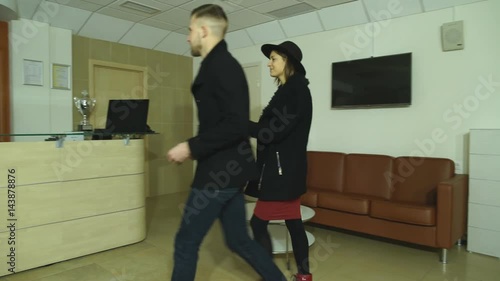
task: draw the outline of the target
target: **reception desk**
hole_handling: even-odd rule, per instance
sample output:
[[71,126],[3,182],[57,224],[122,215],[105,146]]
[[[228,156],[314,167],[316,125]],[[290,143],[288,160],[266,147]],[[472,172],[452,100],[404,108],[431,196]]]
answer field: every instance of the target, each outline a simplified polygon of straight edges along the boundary
[[142,241],[146,235],[144,173],[144,143],[141,139],[126,141],[119,140],[108,140],[66,141],[58,144],[54,141],[40,142],[0,142],[0,276],[22,271],[117,247]]

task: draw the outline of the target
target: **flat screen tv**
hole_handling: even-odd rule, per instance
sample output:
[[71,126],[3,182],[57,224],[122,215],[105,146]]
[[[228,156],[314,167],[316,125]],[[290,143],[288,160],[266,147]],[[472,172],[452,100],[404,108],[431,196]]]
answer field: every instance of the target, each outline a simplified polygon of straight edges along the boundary
[[375,107],[402,107],[411,105],[411,73],[412,57],[410,53],[392,55],[332,63],[332,108]]

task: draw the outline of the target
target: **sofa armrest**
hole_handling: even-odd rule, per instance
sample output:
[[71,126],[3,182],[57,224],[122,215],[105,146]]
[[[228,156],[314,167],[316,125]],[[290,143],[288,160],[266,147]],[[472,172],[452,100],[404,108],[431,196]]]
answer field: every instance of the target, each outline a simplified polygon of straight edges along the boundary
[[438,184],[437,191],[437,221],[436,219],[437,237],[437,247],[447,249],[451,248],[466,232],[467,222],[468,187],[468,175],[456,174],[455,176]]
[[309,207],[313,208],[317,207],[318,196],[318,192],[315,189],[308,187],[308,189],[306,193],[301,196],[301,204]]

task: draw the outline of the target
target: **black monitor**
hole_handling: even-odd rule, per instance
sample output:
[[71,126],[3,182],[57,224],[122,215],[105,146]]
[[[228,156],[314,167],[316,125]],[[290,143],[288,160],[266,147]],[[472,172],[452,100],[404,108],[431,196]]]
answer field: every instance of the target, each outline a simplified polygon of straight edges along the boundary
[[407,106],[411,105],[412,80],[412,57],[410,53],[399,54],[338,62],[332,63],[332,108],[353,107],[376,107],[399,106]]
[[148,115],[149,103],[149,99],[129,99],[125,100],[109,100],[106,124],[105,133],[143,133],[148,132],[147,119]]

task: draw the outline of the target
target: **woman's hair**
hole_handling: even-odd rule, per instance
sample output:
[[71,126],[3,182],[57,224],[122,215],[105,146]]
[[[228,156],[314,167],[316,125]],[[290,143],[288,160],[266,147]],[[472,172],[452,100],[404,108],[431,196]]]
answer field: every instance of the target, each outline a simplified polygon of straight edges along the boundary
[[216,31],[220,37],[224,37],[227,31],[228,25],[228,20],[226,15],[224,11],[220,6],[213,4],[206,4],[198,7],[191,12],[191,17],[198,19],[205,19],[210,21],[209,25],[215,33]]
[[[293,63],[288,57],[285,53],[278,50],[274,50],[275,52],[285,60],[285,66],[284,71],[285,81],[288,81],[289,78],[295,74],[295,67]],[[275,82],[278,86],[281,85],[281,82],[277,76],[275,79]]]

